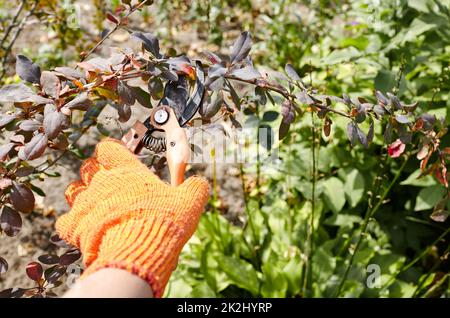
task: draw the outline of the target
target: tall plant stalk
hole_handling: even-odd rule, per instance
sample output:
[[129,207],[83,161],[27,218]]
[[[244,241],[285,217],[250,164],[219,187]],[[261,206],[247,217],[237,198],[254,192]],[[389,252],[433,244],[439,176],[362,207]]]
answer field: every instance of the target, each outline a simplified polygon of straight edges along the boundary
[[354,250],[350,258],[349,263],[341,280],[337,289],[335,296],[338,297],[340,294],[346,280],[351,269],[356,255],[362,243],[364,237],[366,236],[368,224],[383,202],[395,183],[396,183],[407,163],[409,158],[408,154],[394,177],[382,194],[379,199],[376,205],[372,209],[368,209],[363,222],[361,226],[361,232],[360,234]]

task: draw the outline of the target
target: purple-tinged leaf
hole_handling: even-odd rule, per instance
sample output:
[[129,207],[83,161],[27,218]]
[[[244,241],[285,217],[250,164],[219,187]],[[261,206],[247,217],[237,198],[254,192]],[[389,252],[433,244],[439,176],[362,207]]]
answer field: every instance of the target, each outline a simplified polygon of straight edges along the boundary
[[38,260],[42,263],[47,265],[51,265],[59,263],[59,258],[57,255],[45,254],[44,255],[40,255],[38,258]]
[[373,141],[374,133],[374,123],[372,119],[371,119],[369,128],[367,136],[367,142],[370,143]]
[[208,99],[208,102],[202,103],[199,110],[200,115],[205,119],[209,119],[216,115],[217,113],[220,109],[223,104],[223,93],[222,91],[218,91],[216,92],[212,92]]
[[15,236],[19,233],[22,226],[22,221],[21,217],[19,213],[13,209],[7,206],[4,206],[0,217],[0,226],[3,232],[7,235],[11,237]]
[[0,291],[0,298],[18,298],[22,297],[27,290],[28,289],[18,288],[11,288]]
[[3,86],[0,90],[0,103],[5,103],[9,102],[18,103],[27,103],[25,102],[40,104],[52,103],[53,101],[49,99],[42,97],[34,93],[31,88],[21,83],[18,84],[11,84]]
[[396,114],[395,118],[397,122],[402,123],[400,124],[405,124],[410,123],[410,120],[405,116],[400,114]]
[[0,275],[1,275],[7,272],[8,268],[8,264],[6,260],[2,257],[0,257]]
[[130,105],[126,104],[119,104],[118,107],[119,122],[126,122],[130,119],[132,111]]
[[58,76],[60,74],[66,78],[71,80],[76,79],[84,78],[83,74],[82,74],[78,71],[69,67],[56,67],[55,70],[57,73]]
[[40,133],[36,135],[25,145],[23,152],[19,157],[23,160],[33,160],[42,156],[46,149],[48,140],[46,135],[42,133]]
[[178,80],[178,76],[176,72],[172,70],[164,69],[162,70],[161,71],[161,77],[168,81],[176,81]]
[[216,54],[209,51],[204,51],[203,53],[205,54],[209,61],[213,64],[217,64],[222,62],[222,59],[217,55]]
[[40,67],[32,62],[29,58],[23,55],[17,55],[16,58],[16,72],[17,74],[21,79],[31,83],[38,84],[40,83],[40,79],[41,73]]
[[134,105],[135,101],[135,98],[131,89],[125,82],[121,81],[119,81],[118,84],[117,91],[120,98],[121,103],[129,105]]
[[63,106],[63,107],[71,110],[75,109],[85,111],[89,109],[93,104],[93,102],[89,99],[88,94],[85,92],[80,94],[72,100]]
[[287,135],[289,131],[290,125],[282,121],[279,128],[279,140],[280,140],[284,139]]
[[6,158],[8,154],[14,147],[14,143],[7,143],[7,144],[0,146],[0,161],[4,161]]
[[0,128],[2,128],[12,122],[16,117],[15,115],[5,114],[1,114],[0,117]]
[[216,64],[214,65],[208,69],[208,77],[207,84],[209,79],[210,83],[211,81],[216,79],[220,77],[222,77],[226,74],[227,70],[223,65],[219,64]]
[[217,91],[223,89],[225,84],[225,81],[223,77],[220,77],[216,79],[211,81],[212,82],[207,81],[205,85],[209,88],[209,90],[213,91]]
[[24,120],[19,124],[19,128],[24,131],[31,132],[33,132],[37,130],[41,127],[42,124],[39,122],[35,120]]
[[313,105],[315,102],[313,98],[304,90],[302,91],[296,95],[300,103],[308,105]]
[[384,106],[388,105],[388,100],[384,95],[384,94],[379,91],[376,91],[375,94],[379,104],[382,104],[380,105]]
[[13,182],[12,190],[10,196],[14,208],[21,212],[26,213],[33,211],[35,203],[34,195],[30,189],[25,185],[15,182]]
[[428,130],[432,129],[436,122],[436,116],[431,114],[425,113],[420,116],[424,123],[424,127],[427,131]]
[[149,33],[133,32],[129,38],[136,39],[142,42],[145,49],[150,52],[157,58],[161,58],[159,43],[159,41],[153,34]]
[[60,238],[58,234],[53,234],[50,238],[49,242],[50,241],[53,244],[61,248],[68,248],[69,246],[64,240]]
[[358,136],[358,131],[357,127],[355,123],[351,121],[351,122],[348,123],[347,128],[347,135],[350,142],[353,147],[356,143]]
[[68,251],[62,255],[60,257],[59,263],[60,265],[64,265],[66,266],[71,264],[78,260],[81,256],[81,254],[80,250],[76,249],[74,249]]
[[58,281],[58,279],[62,277],[65,273],[67,268],[66,267],[66,266],[57,265],[49,268],[44,272],[44,277],[45,279],[48,283],[53,284]]
[[56,111],[55,111],[45,115],[43,123],[44,131],[49,140],[53,139],[61,132],[66,116],[60,112]]
[[387,145],[388,144],[392,142],[392,125],[390,121],[389,121],[386,126],[384,133],[384,141]]
[[253,80],[261,77],[261,75],[256,69],[251,66],[246,66],[246,67],[239,69],[233,70],[231,73],[231,75],[239,79],[246,80]]
[[283,118],[282,121],[285,124],[290,124],[294,121],[296,116],[293,105],[291,101],[286,99],[282,104],[281,109],[281,113]]
[[43,273],[43,269],[41,264],[37,262],[30,262],[26,267],[26,272],[29,278],[35,281],[39,281],[41,278]]
[[238,110],[240,110],[241,106],[241,99],[232,85],[229,81],[226,81],[228,86],[233,103],[234,103]]
[[43,71],[40,78],[40,84],[44,92],[48,95],[53,97],[54,98],[58,97],[61,85],[59,79],[55,74],[54,72],[47,71]]
[[238,63],[246,58],[250,51],[252,46],[252,41],[249,32],[245,31],[246,32],[242,32],[238,39],[236,41],[233,47],[231,52],[230,59],[231,64],[233,64]]
[[381,105],[377,104],[375,104],[373,109],[376,115],[381,116],[379,117],[383,117],[385,115],[386,111]]
[[16,176],[19,177],[24,177],[28,176],[32,173],[34,172],[35,168],[33,167],[20,167],[16,172]]
[[288,63],[287,65],[286,63],[285,70],[286,73],[292,80],[297,81],[302,81],[300,77],[292,65]]
[[362,130],[361,130],[359,126],[356,126],[357,130],[357,133],[358,139],[362,145],[366,148],[368,148],[368,141],[366,136]]
[[399,110],[403,108],[401,103],[397,97],[391,93],[387,93],[387,97],[388,96],[391,103],[394,109]]
[[111,64],[107,59],[99,58],[101,57],[96,57],[86,61],[78,63],[78,66],[88,71],[94,72],[97,73],[101,72],[110,73],[112,65]]

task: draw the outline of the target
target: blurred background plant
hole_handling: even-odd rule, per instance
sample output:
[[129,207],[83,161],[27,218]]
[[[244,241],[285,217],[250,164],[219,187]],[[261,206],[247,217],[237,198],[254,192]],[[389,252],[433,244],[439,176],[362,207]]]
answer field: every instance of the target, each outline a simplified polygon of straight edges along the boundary
[[[213,195],[197,232],[183,252],[166,292],[166,296],[191,297],[449,297],[449,254],[448,189],[444,153],[429,154],[431,138],[445,150],[448,143],[447,135],[426,138],[396,130],[392,136],[392,126],[417,125],[405,117],[385,118],[375,125],[365,115],[359,125],[348,126],[349,119],[335,114],[313,112],[314,106],[306,103],[287,129],[280,131],[285,137],[268,145],[257,145],[256,151],[264,151],[268,146],[277,147],[280,158],[273,165],[260,160],[255,165],[215,166],[205,172],[213,183]],[[131,16],[125,28],[156,34],[166,51],[196,56],[206,50],[224,55],[243,29],[253,34],[252,60],[262,73],[271,69],[282,71],[289,62],[303,82],[322,93],[339,96],[347,95],[353,100],[361,96],[368,98],[361,104],[376,103],[386,97],[378,95],[374,98],[374,90],[395,94],[400,100],[419,103],[410,105],[420,114],[435,118],[443,133],[448,126],[449,62],[450,34],[447,29],[450,17],[450,1],[362,0],[348,1],[230,0],[158,1]],[[0,31],[1,85],[20,81],[14,73],[14,55],[25,53],[45,69],[79,62],[114,26],[108,14],[120,14],[129,1],[111,1],[0,1]],[[265,101],[250,102],[256,107],[245,107],[239,118],[244,126],[270,127],[277,131],[286,116],[282,107],[284,98],[268,94]],[[106,47],[128,45],[128,34],[118,30],[94,52],[102,56]],[[75,143],[68,156],[72,162],[88,155],[89,150]],[[7,257],[0,254],[0,286],[7,277]],[[40,295],[49,296],[41,287],[47,283],[40,275],[32,274]],[[94,144],[104,129],[99,125],[90,138]],[[230,197],[241,202],[237,208],[229,206]],[[347,112],[346,103],[341,100],[336,109]],[[238,103],[251,104],[242,94]],[[58,174],[50,169],[44,179]],[[226,191],[231,179],[235,191]],[[27,296],[37,295],[33,286]],[[192,170],[198,172],[205,168],[193,166]],[[33,28],[34,39],[26,32]],[[24,216],[31,219],[35,211]],[[12,290],[3,295],[11,296]]]

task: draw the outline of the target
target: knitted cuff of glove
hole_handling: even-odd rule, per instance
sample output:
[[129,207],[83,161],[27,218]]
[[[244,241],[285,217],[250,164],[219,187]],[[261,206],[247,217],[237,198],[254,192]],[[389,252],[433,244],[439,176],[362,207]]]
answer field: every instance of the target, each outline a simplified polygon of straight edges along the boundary
[[109,229],[104,236],[98,251],[98,256],[92,264],[85,264],[88,266],[83,275],[85,277],[102,268],[117,268],[125,270],[140,277],[149,283],[153,291],[154,297],[161,297],[172,272],[176,267],[179,253],[189,237],[173,222],[166,219],[155,217],[150,218],[130,220],[124,224],[119,224]]

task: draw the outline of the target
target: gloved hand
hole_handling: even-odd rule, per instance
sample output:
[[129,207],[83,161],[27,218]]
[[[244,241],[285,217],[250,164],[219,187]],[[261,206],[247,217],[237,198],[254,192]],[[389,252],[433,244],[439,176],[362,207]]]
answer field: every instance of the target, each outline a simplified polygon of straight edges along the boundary
[[65,194],[71,210],[57,220],[56,229],[60,236],[69,243],[80,248],[86,268],[83,277],[102,268],[110,267],[123,269],[137,275],[149,283],[155,297],[161,297],[171,274],[177,264],[178,255],[185,244],[195,231],[209,194],[209,187],[207,181],[199,177],[191,177],[179,186],[173,187],[162,181],[143,164],[119,141],[108,138],[98,144],[94,156],[83,163],[80,169],[81,180],[73,183],[68,187]]

